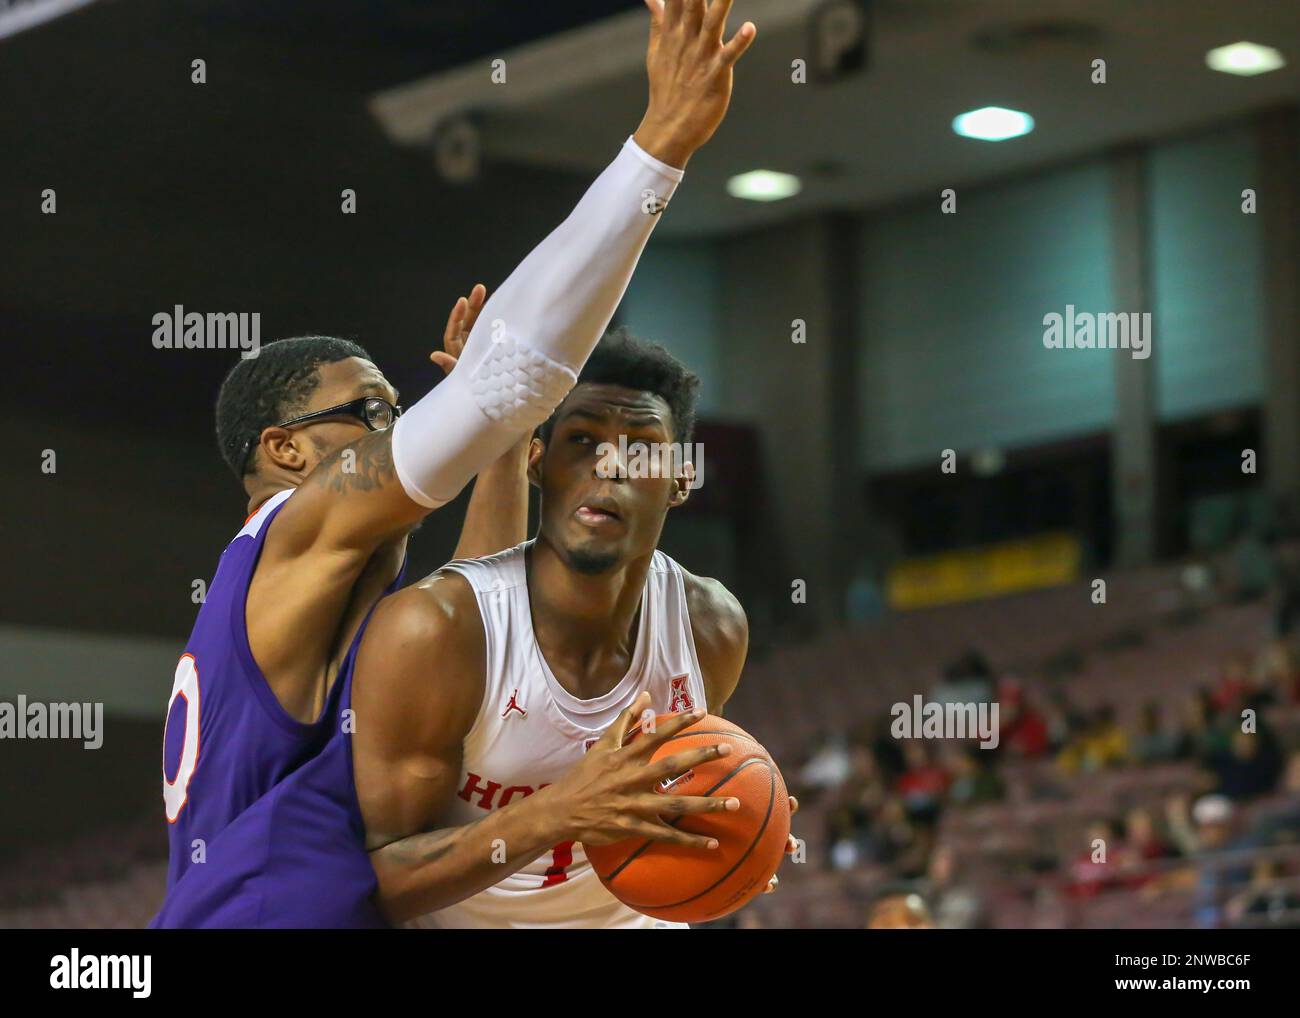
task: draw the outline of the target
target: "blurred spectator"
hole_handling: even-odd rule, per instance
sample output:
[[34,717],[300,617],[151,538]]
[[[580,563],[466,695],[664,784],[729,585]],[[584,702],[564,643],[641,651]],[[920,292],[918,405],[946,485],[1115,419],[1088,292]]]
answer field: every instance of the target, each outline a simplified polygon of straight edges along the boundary
[[1285,792],[1296,797],[1296,805],[1300,808],[1300,749],[1292,751],[1288,756],[1284,769],[1282,785]]
[[1179,758],[1201,762],[1207,761],[1216,753],[1226,748],[1228,740],[1225,732],[1214,724],[1214,716],[1209,693],[1204,690],[1199,690],[1184,702],[1183,725],[1179,735]]
[[929,909],[920,894],[904,888],[890,887],[879,892],[869,907],[867,923],[867,929],[934,929]]
[[1053,689],[1044,709],[1044,718],[1047,725],[1050,751],[1058,751],[1067,745],[1075,734],[1083,730],[1087,724],[1087,718],[1070,702],[1067,691],[1063,688]]
[[1246,845],[1271,846],[1290,844],[1300,844],[1300,750],[1293,750],[1286,758],[1280,784],[1281,800],[1256,812],[1252,825],[1243,841]]
[[902,745],[905,770],[896,782],[896,791],[902,798],[909,816],[927,818],[935,816],[950,782],[950,776],[944,768],[932,760],[928,744],[920,740],[903,740]]
[[1034,707],[1018,683],[1006,681],[999,691],[1000,714],[999,718],[1001,739],[999,748],[1013,756],[1035,759],[1046,755],[1050,747],[1050,736],[1046,717]]
[[1192,818],[1192,796],[1182,792],[1177,792],[1167,798],[1165,808],[1166,830],[1175,849],[1176,854],[1186,856],[1194,855],[1199,849],[1195,825]]
[[835,870],[850,870],[867,861],[874,861],[877,855],[873,841],[870,813],[858,805],[846,804],[834,809],[828,816],[827,827],[828,865]]
[[874,737],[871,741],[872,753],[886,779],[892,781],[902,774],[905,768],[902,745],[892,734],[889,715],[882,714],[876,720]]
[[1118,855],[1124,875],[1124,884],[1129,887],[1141,887],[1157,877],[1152,869],[1150,864],[1174,857],[1176,852],[1173,846],[1162,834],[1151,811],[1144,807],[1135,807],[1128,812],[1125,819],[1124,837]]
[[1135,807],[1129,811],[1125,819],[1124,851],[1136,859],[1144,863],[1172,857],[1176,854],[1175,849],[1162,834],[1150,809],[1143,807]]
[[1069,742],[1058,758],[1058,763],[1067,773],[1092,772],[1124,763],[1128,758],[1128,739],[1116,722],[1113,707],[1107,705],[1097,708],[1088,725]]
[[1161,705],[1156,701],[1150,700],[1143,704],[1137,734],[1133,742],[1133,757],[1136,762],[1147,765],[1168,762],[1176,759],[1179,754],[1179,733],[1163,728]]
[[1215,778],[1215,791],[1235,801],[1243,800],[1266,794],[1276,786],[1282,770],[1282,763],[1270,730],[1260,722],[1260,730],[1252,734],[1238,729],[1234,731],[1227,751],[1214,755],[1209,763]]
[[825,733],[798,775],[801,787],[815,793],[838,788],[849,776],[851,763],[846,740],[837,733]]
[[1224,910],[1226,924],[1233,927],[1262,927],[1300,929],[1300,882],[1294,877],[1287,877],[1275,859],[1260,859],[1255,862],[1248,887],[1230,899]]
[[941,845],[936,847],[931,855],[924,890],[924,897],[931,902],[934,925],[942,929],[976,929],[989,928],[985,904],[975,885],[963,877],[959,857],[950,846]]
[[1233,657],[1225,665],[1219,681],[1210,696],[1212,711],[1219,712],[1232,709],[1244,699],[1249,686],[1248,662],[1242,657]]
[[1300,673],[1290,646],[1284,640],[1274,640],[1261,652],[1256,661],[1255,672],[1256,685],[1263,689],[1272,690],[1274,702],[1293,705],[1300,702]]
[[1086,846],[1068,863],[1065,893],[1074,898],[1091,897],[1103,890],[1117,885],[1121,878],[1122,844],[1115,824],[1111,820],[1099,819],[1089,824],[1085,834]]
[[1189,860],[1195,865],[1174,871],[1147,885],[1147,892],[1191,891],[1191,906],[1195,925],[1200,928],[1217,928],[1223,925],[1225,908],[1230,896],[1249,882],[1250,870],[1233,851],[1238,832],[1239,818],[1231,800],[1220,794],[1203,795],[1190,810]]
[[881,859],[895,864],[901,872],[912,869],[916,853],[914,848],[918,838],[918,829],[909,816],[900,798],[891,795],[883,804],[878,814],[873,843],[879,852]]
[[994,756],[991,751],[982,750],[976,744],[957,748],[952,757],[952,778],[948,790],[950,802],[965,806],[998,801],[1004,797],[1005,790],[1003,781],[993,766]]
[[889,793],[888,786],[874,755],[866,746],[854,745],[849,748],[849,776],[841,786],[836,797],[838,802],[858,805],[873,813],[877,811]]
[[970,649],[945,667],[942,680],[932,691],[933,700],[940,703],[980,703],[992,700],[995,694],[995,680],[993,671],[988,662],[978,650]]

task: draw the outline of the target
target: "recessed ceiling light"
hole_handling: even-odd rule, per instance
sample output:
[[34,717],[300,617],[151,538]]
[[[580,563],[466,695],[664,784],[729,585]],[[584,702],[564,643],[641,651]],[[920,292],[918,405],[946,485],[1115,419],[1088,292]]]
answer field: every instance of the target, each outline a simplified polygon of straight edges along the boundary
[[802,184],[799,178],[789,174],[765,170],[757,170],[735,176],[728,181],[727,190],[731,196],[746,200],[765,202],[777,201],[794,196],[802,190]]
[[1277,49],[1248,42],[1242,41],[1210,50],[1206,55],[1206,64],[1215,71],[1242,76],[1251,76],[1265,73],[1282,68],[1287,62]]
[[1000,141],[1024,135],[1032,131],[1035,125],[1033,117],[1020,111],[990,106],[963,113],[952,120],[952,129],[960,136],[989,141]]

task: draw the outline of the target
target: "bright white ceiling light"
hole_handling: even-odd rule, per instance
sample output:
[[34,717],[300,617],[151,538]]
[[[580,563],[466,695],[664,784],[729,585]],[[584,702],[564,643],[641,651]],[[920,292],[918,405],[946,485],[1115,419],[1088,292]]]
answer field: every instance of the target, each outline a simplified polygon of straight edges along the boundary
[[777,201],[794,196],[802,191],[802,184],[799,178],[789,174],[765,170],[757,170],[735,176],[728,181],[727,190],[731,196],[746,200],[765,202]]
[[1287,62],[1277,49],[1248,42],[1243,41],[1209,50],[1205,57],[1207,66],[1216,71],[1242,76],[1251,76],[1265,73],[1282,68]]
[[952,128],[958,135],[986,141],[1000,141],[1024,135],[1032,131],[1035,125],[1033,117],[1026,113],[1000,107],[989,106],[964,113],[953,119]]

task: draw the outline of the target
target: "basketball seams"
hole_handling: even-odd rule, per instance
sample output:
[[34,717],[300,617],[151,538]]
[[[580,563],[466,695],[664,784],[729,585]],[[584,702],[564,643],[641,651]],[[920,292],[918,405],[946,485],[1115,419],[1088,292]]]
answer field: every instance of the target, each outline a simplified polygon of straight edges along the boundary
[[[730,780],[759,758],[755,757],[746,757],[715,783],[714,787],[698,792],[699,796],[710,796]],[[654,843],[647,837],[621,862],[610,871],[610,875],[606,876],[605,880],[614,880],[629,864]],[[676,819],[668,820],[668,827],[675,827],[686,818],[678,815]]]
[[[748,757],[740,763],[708,789],[696,794],[705,797],[710,796],[719,788],[723,786],[753,762],[766,762],[758,757]],[[646,839],[632,852],[604,879],[611,882],[633,861],[655,843],[650,839]],[[679,817],[667,822],[669,826],[677,826],[685,817]]]
[[[775,802],[776,784],[776,777],[772,767],[764,763],[769,775],[769,801],[763,821],[750,844],[742,855],[721,877],[708,887],[687,898],[675,902],[663,904],[640,903],[641,907],[662,910],[680,907],[707,895],[728,880],[743,863],[749,859],[758,843],[763,837],[769,827]],[[756,762],[764,762],[752,757],[744,766]],[[628,903],[630,907],[636,908],[639,906]]]
[[762,748],[761,744],[752,737],[737,731],[715,730],[701,730],[689,728],[665,740],[662,745],[667,745],[680,739],[698,736],[723,736],[738,739],[742,739]]
[[[764,754],[770,756],[760,742],[738,727],[730,730],[702,730],[692,726],[680,732],[666,740],[660,745],[665,746],[681,739],[696,736],[715,736],[731,738],[747,741],[763,750]],[[632,740],[641,734],[639,726],[630,733],[630,739],[624,745],[632,745]]]
[[708,893],[722,884],[748,859],[765,833],[770,823],[775,802],[776,784],[776,777],[772,767],[768,766],[769,782],[769,801],[763,822],[750,845],[746,850],[743,856],[735,862],[731,868],[711,886],[686,899],[667,905],[653,907],[662,909],[679,907],[694,901]]
[[[676,902],[662,904],[638,903],[643,908],[665,909],[678,907],[695,900],[709,893],[725,882],[750,856],[770,825],[775,799],[777,781],[773,766],[765,757],[749,757],[708,790],[699,794],[707,796],[715,792],[752,764],[762,764],[769,774],[769,800],[764,818],[750,844],[730,868],[712,884],[689,897]],[[614,881],[621,872],[645,851],[655,843],[647,838],[644,843],[633,852],[605,879],[609,882]],[[635,909],[639,905],[625,902]]]

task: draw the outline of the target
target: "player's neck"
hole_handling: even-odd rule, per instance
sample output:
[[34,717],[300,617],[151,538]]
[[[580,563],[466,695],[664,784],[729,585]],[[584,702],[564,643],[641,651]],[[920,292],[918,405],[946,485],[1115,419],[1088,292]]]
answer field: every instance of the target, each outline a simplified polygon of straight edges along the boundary
[[249,499],[246,514],[251,517],[268,499],[288,488],[296,488],[301,481],[286,475],[257,479],[249,489]]
[[532,545],[526,560],[527,575],[531,612],[539,645],[570,657],[586,658],[599,655],[603,651],[629,647],[635,639],[633,624],[636,619],[652,555],[634,559],[620,568],[596,575],[583,574],[574,569],[544,540],[539,539]]

